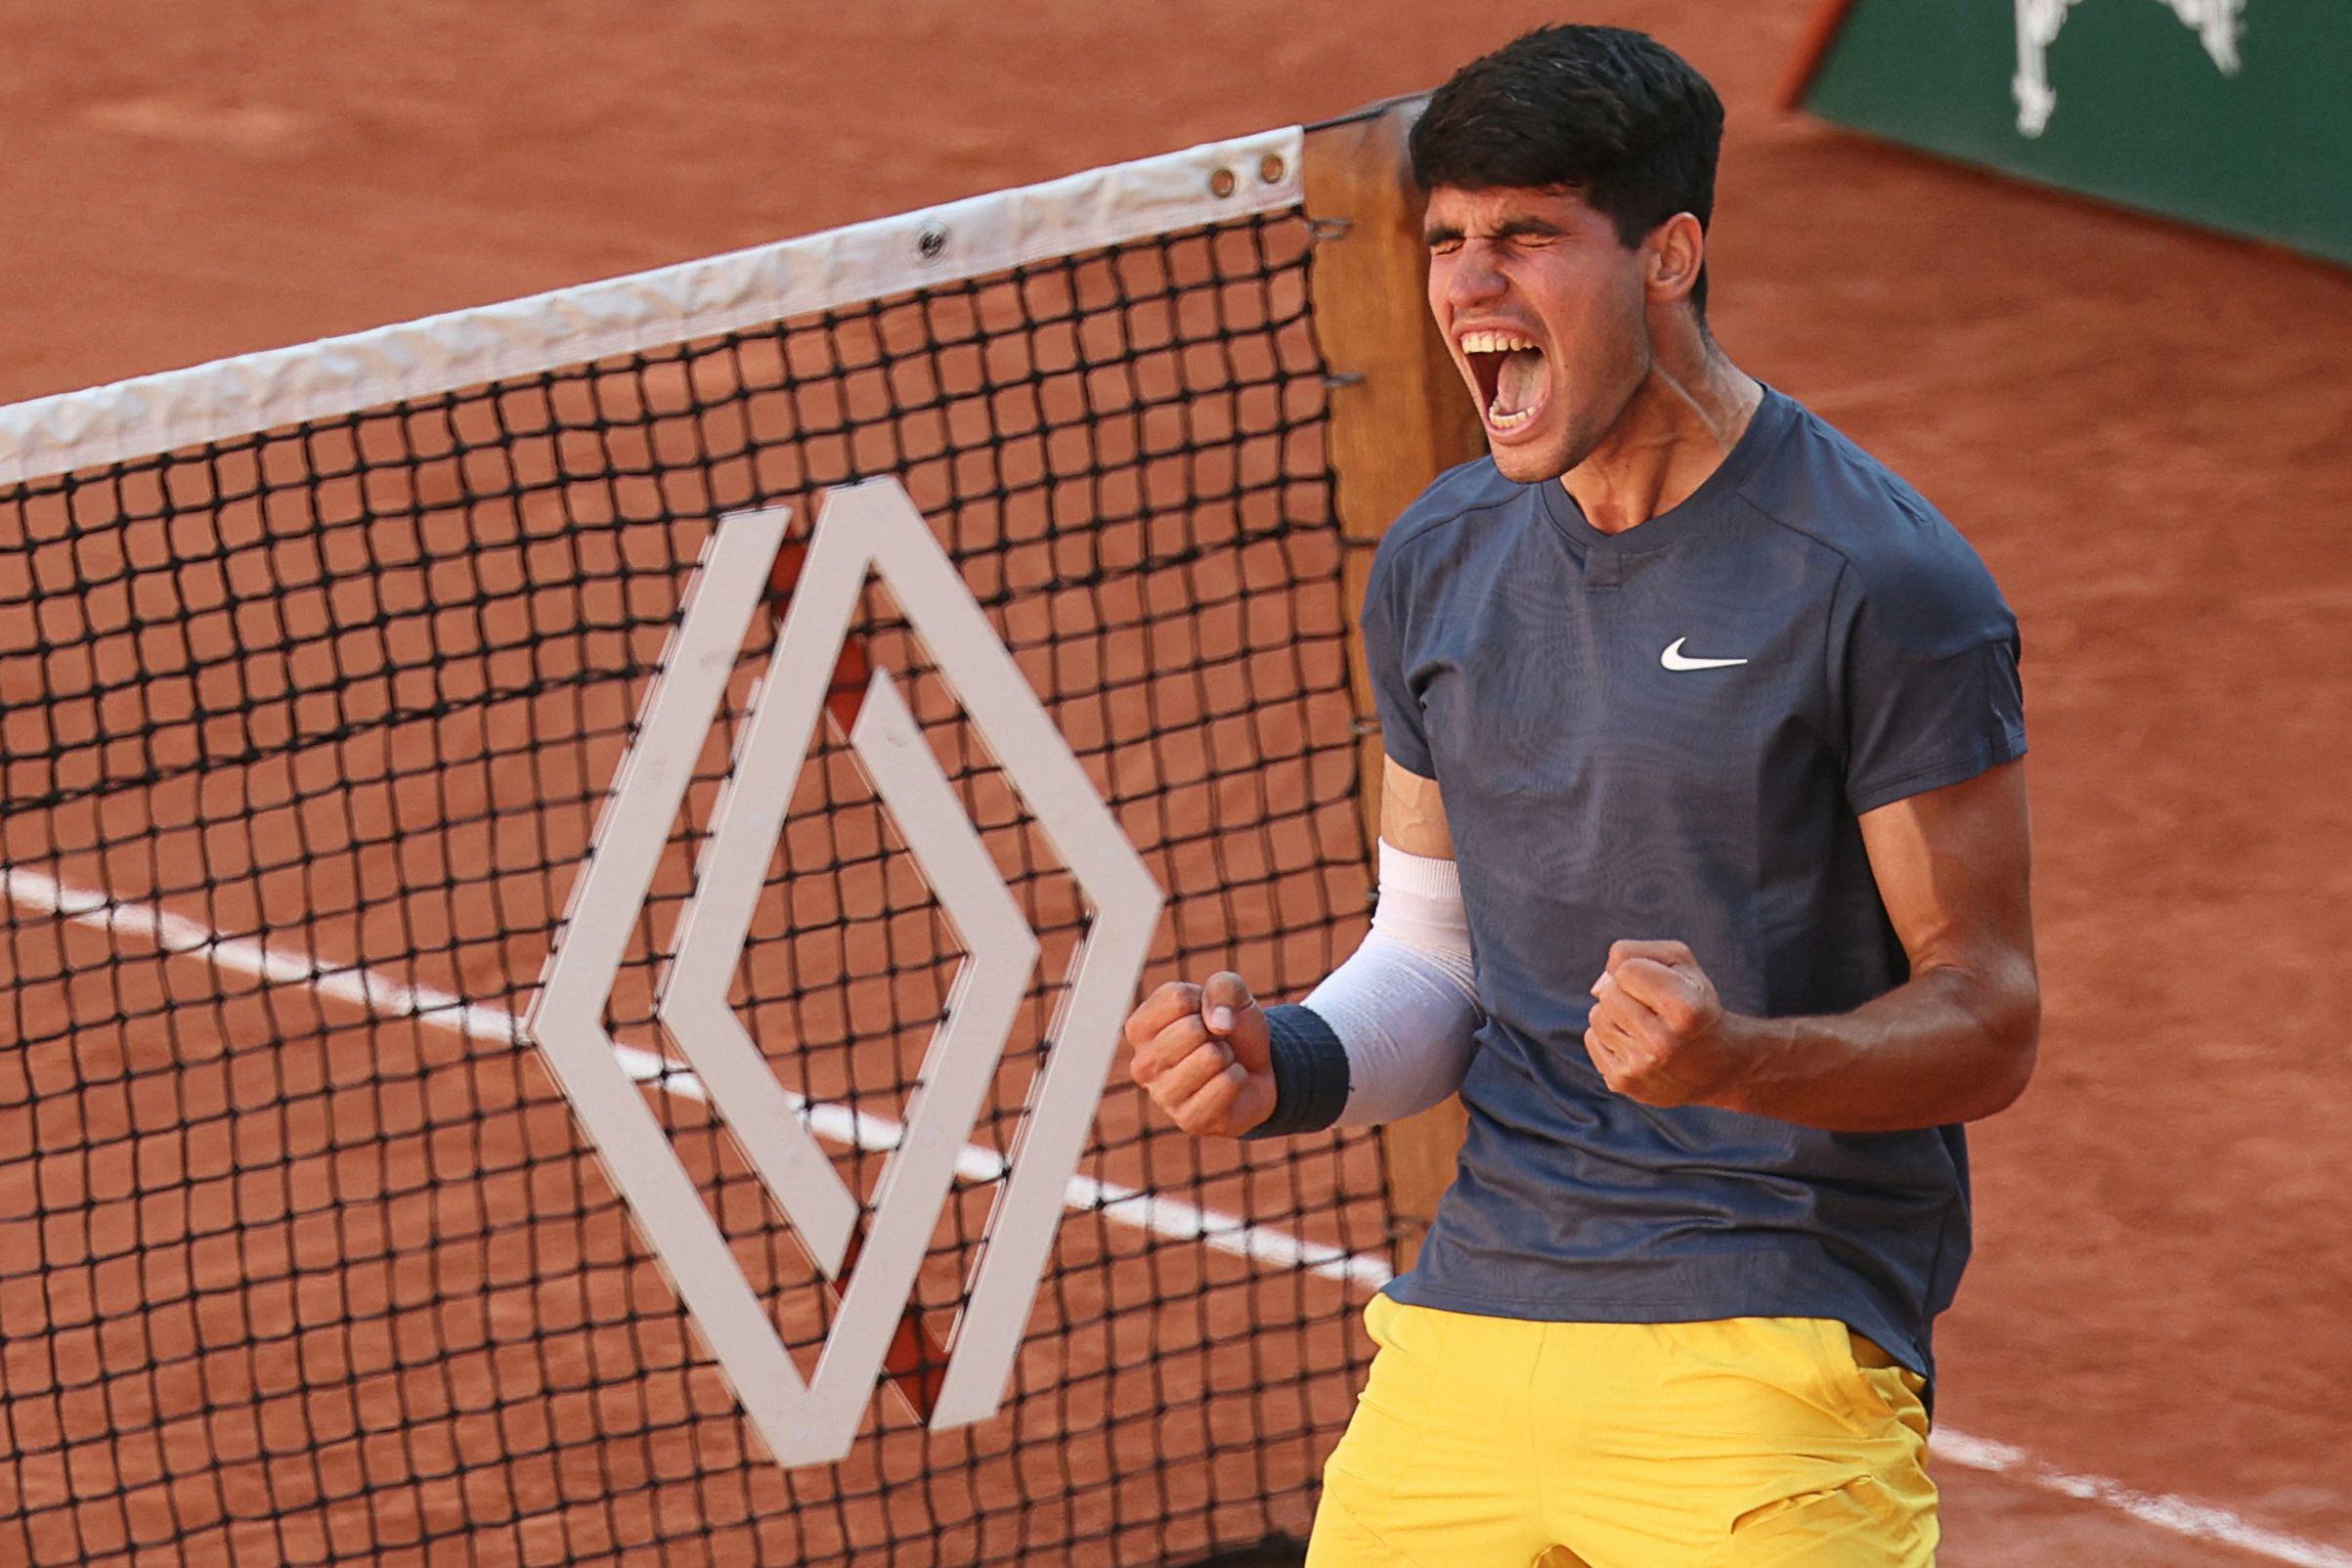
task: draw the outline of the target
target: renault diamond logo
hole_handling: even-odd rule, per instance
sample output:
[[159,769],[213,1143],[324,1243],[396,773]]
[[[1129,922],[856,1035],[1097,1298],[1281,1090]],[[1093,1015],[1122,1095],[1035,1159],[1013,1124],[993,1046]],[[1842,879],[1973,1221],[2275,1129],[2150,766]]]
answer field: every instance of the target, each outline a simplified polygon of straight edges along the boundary
[[860,1206],[726,998],[766,871],[869,571],[884,582],[1092,909],[994,1205],[929,1416],[934,1430],[983,1420],[998,1409],[1163,897],[901,486],[885,478],[829,493],[771,661],[751,706],[676,933],[656,1011],[747,1158],[827,1279],[842,1283],[842,1303],[811,1378],[805,1380],[652,1111],[619,1060],[603,1015],[700,753],[765,590],[789,513],[784,507],[729,515],[715,532],[640,714],[529,1019],[529,1028],[748,1416],[779,1462],[799,1466],[847,1457],[1004,1049],[1039,947],[888,671],[874,670],[849,738],[852,755],[894,821],[966,951],[909,1101],[906,1133],[889,1155],[859,1241]]

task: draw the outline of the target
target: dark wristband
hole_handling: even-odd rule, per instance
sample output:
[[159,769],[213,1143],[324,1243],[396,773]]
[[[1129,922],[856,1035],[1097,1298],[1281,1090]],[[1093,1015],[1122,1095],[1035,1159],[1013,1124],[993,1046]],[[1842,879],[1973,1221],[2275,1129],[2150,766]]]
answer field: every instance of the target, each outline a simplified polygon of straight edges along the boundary
[[1275,1109],[1266,1121],[1242,1136],[1252,1139],[1291,1135],[1323,1130],[1336,1123],[1351,1090],[1348,1063],[1343,1046],[1327,1022],[1313,1010],[1297,1004],[1283,1004],[1265,1009],[1277,1097]]

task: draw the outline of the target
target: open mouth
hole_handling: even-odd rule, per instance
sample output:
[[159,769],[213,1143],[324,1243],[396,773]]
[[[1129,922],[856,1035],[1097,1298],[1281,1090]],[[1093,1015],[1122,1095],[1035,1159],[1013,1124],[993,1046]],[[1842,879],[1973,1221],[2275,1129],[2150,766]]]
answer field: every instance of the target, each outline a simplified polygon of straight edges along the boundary
[[1506,330],[1483,329],[1461,333],[1458,343],[1476,380],[1484,419],[1492,431],[1508,434],[1531,423],[1544,403],[1546,387],[1545,355],[1540,345],[1529,336]]

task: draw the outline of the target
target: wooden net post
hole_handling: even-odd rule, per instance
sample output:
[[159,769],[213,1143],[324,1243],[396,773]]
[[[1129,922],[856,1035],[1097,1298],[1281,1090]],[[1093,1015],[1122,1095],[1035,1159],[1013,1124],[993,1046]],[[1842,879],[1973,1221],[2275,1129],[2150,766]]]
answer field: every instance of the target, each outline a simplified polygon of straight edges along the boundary
[[[1360,605],[1373,551],[1388,525],[1439,472],[1485,453],[1481,421],[1426,308],[1421,196],[1410,177],[1405,138],[1423,101],[1400,100],[1360,116],[1309,131],[1302,169],[1307,213],[1319,230],[1310,278],[1318,336],[1330,372],[1328,454],[1336,481],[1336,509],[1345,548],[1342,583],[1351,616]],[[1391,1209],[1399,1224],[1397,1266],[1410,1267],[1441,1195],[1451,1183],[1466,1118],[1459,1101],[1451,1098],[1429,1111],[1383,1129]],[[1351,683],[1361,741],[1362,812],[1368,849],[1377,838],[1383,756],[1361,636],[1350,632]]]

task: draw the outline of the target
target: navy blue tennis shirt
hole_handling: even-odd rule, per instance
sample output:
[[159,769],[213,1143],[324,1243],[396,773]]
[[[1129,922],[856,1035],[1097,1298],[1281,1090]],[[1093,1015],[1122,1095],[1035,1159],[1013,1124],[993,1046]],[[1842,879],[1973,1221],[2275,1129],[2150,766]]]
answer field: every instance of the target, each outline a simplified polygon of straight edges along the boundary
[[1926,1375],[1932,1319],[1949,1303],[1971,1246],[1966,1149],[1958,1126],[1895,1133],[1838,1134],[1713,1108],[1651,1109],[1609,1090],[1583,1046],[1592,984],[1615,938],[1684,940],[1731,1009],[1754,1017],[1843,1013],[1897,986],[1909,974],[1865,855],[1858,815],[2021,757],[2025,751],[2016,621],[1972,546],[1908,485],[1791,399],[1771,390],[1716,473],[1679,505],[1616,536],[1593,529],[1558,481],[1517,485],[1484,458],[1442,475],[1385,535],[1369,581],[1363,627],[1388,755],[1440,785],[1461,878],[1485,1020],[1461,1092],[1469,1122],[1458,1171],[1412,1271],[1388,1287],[1397,1300],[1454,1311],[1550,1321],[1663,1322],[1779,1315],[1840,1319]]

